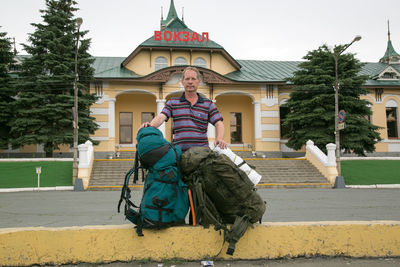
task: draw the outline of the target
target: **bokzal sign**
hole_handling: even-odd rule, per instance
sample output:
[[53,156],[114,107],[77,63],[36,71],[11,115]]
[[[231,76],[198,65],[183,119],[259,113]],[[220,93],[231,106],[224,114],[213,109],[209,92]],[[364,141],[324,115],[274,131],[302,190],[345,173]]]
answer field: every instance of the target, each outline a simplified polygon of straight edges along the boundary
[[198,33],[194,32],[183,31],[175,32],[177,31],[170,32],[172,31],[155,31],[154,34],[154,40],[157,41],[163,41],[161,40],[168,41],[175,41],[191,42],[195,41],[200,42],[209,42],[209,33],[207,32],[203,32],[200,37]]

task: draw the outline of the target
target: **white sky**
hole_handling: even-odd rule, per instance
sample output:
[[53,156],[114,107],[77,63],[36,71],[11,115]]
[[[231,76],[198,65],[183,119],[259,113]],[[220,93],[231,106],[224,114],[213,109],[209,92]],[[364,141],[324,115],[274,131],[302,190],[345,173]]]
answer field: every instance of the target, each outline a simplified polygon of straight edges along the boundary
[[[346,52],[356,53],[362,62],[377,62],[384,55],[387,43],[387,20],[390,20],[391,40],[396,51],[400,54],[400,0],[239,0],[175,0],[175,5],[180,18],[183,6],[186,26],[197,32],[209,32],[210,39],[221,45],[236,59],[283,60],[300,60],[310,51],[325,43],[330,46],[349,43],[357,35],[362,35],[362,40],[353,44]],[[76,0],[80,9],[76,14],[84,19],[80,30],[90,30],[86,37],[93,39],[90,52],[94,56],[117,56],[126,57],[142,42],[153,35],[155,30],[159,30],[159,26],[162,6],[166,17],[171,0]],[[42,23],[39,9],[45,9],[45,0],[0,0],[0,32],[6,32],[8,37],[15,37],[17,43],[26,43],[28,35],[35,30],[29,23]],[[17,45],[18,54],[26,54],[19,45]]]

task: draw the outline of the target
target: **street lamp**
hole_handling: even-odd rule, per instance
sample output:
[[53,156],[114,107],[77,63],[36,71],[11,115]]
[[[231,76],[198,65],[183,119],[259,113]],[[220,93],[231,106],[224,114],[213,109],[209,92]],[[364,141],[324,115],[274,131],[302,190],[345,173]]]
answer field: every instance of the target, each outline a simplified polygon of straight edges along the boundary
[[338,176],[341,176],[340,155],[340,137],[338,121],[339,111],[338,94],[339,90],[338,71],[338,59],[341,54],[349,47],[355,42],[361,40],[361,36],[357,35],[353,40],[351,43],[345,45],[341,50],[337,51],[333,50],[332,54],[334,58],[335,62],[335,83],[334,87],[335,93],[335,133],[336,155],[336,162],[338,174]]
[[78,55],[79,39],[80,35],[79,33],[81,25],[83,21],[80,17],[75,20],[77,27],[77,35],[75,47],[74,70],[74,96],[73,119],[73,183],[75,188],[78,176],[78,89],[77,85],[78,77]]

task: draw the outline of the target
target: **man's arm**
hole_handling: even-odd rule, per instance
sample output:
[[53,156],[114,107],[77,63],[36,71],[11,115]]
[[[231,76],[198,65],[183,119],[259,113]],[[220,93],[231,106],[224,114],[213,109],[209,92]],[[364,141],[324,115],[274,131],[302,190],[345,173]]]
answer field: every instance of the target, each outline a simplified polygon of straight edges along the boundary
[[163,123],[166,121],[167,118],[162,112],[155,117],[153,119],[151,122],[146,122],[141,125],[141,128],[145,127],[149,127],[149,126],[157,128]]
[[214,146],[218,146],[217,145],[222,149],[228,148],[227,147],[227,143],[223,140],[224,136],[224,126],[222,121],[221,120],[216,123],[215,122],[216,134],[216,138],[214,142]]

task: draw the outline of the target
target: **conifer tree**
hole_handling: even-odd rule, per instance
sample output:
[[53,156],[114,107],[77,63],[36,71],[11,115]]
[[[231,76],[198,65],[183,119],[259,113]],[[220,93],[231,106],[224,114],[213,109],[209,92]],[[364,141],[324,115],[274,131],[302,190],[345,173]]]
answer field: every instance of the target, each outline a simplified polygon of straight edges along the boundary
[[13,80],[10,75],[10,69],[14,62],[14,55],[12,51],[12,44],[10,40],[5,32],[0,32],[0,149],[8,149],[9,138],[10,124],[12,120],[13,113],[12,104],[14,102],[15,90]]
[[[294,73],[293,77],[288,80],[294,84],[293,92],[290,94],[290,98],[284,106],[288,108],[288,114],[283,123],[283,127],[289,127],[290,129],[286,137],[289,138],[287,146],[296,150],[300,149],[308,140],[312,140],[317,147],[326,152],[326,144],[335,142],[335,93],[334,89],[335,79],[335,63],[334,58],[327,46],[323,45],[317,49],[309,52],[303,59],[307,60],[297,65],[300,69]],[[377,126],[371,124],[368,118],[371,114],[368,101],[359,98],[368,92],[362,86],[369,77],[359,74],[363,65],[353,54],[348,53],[339,55],[338,63],[339,91],[339,110],[343,109],[346,113],[346,128],[340,131],[340,147],[347,152],[353,152],[359,155],[365,155],[365,152],[374,152],[377,141],[381,140]],[[337,51],[341,50],[344,46],[336,46]]]
[[[29,44],[23,44],[24,49],[30,56],[22,62],[22,78],[19,87],[18,99],[16,103],[16,118],[12,126],[12,144],[14,148],[28,144],[43,144],[47,156],[51,156],[53,150],[64,144],[73,144],[72,109],[74,102],[74,59],[77,36],[77,27],[74,15],[76,2],[72,0],[46,0],[46,10],[41,10],[43,23],[32,23],[35,29],[33,33],[29,34]],[[88,86],[93,76],[94,70],[91,66],[94,60],[89,54],[90,39],[82,39],[88,31],[79,31],[80,41],[78,53],[78,75],[79,79],[78,88],[78,96],[79,134],[78,143],[83,143],[89,139],[89,134],[93,134],[97,127],[89,112],[89,106],[95,102],[96,97],[89,93]]]

